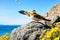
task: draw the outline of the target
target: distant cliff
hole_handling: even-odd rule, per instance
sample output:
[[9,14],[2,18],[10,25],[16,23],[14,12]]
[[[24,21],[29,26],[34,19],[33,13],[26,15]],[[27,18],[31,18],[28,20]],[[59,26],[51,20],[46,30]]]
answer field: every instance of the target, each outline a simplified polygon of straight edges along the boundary
[[52,7],[50,11],[43,15],[46,19],[50,19],[52,21],[46,23],[50,25],[49,26],[42,23],[41,22],[37,22],[33,21],[21,26],[21,27],[16,28],[12,31],[10,40],[59,40],[60,36],[60,30],[59,32],[60,28],[60,3],[58,3],[58,4]]

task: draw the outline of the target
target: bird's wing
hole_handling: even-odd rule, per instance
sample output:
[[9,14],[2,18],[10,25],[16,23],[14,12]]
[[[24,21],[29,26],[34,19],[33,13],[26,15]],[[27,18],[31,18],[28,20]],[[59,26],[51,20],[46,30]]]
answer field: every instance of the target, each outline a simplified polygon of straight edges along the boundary
[[37,17],[36,18],[48,21],[50,21],[52,20],[46,19],[42,16],[37,14],[33,17]]

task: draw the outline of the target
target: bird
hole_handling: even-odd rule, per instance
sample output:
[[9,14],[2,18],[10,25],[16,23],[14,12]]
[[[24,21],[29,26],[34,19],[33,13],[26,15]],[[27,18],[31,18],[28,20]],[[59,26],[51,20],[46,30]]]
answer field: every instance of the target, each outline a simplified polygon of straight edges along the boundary
[[26,11],[22,10],[18,12],[21,14],[26,15],[30,17],[35,21],[39,22],[41,20],[50,21],[52,20],[46,19],[42,16],[36,13],[36,11],[34,10],[31,12]]

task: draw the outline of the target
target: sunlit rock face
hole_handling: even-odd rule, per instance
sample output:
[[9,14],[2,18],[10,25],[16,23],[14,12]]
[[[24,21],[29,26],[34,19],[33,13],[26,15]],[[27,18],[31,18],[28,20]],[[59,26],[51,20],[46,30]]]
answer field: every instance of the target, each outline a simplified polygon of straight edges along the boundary
[[49,15],[50,16],[56,15],[59,16],[60,14],[60,3],[56,4],[58,5],[53,6],[49,12],[48,11]]
[[[58,18],[60,18],[60,3],[58,3],[58,4],[52,7],[47,13],[43,15],[46,19],[50,19],[52,21],[48,22],[46,22],[51,24],[55,22],[56,22]],[[59,19],[59,20],[60,20],[60,19]]]
[[47,17],[55,15],[59,16],[60,14],[60,3],[58,3],[58,4],[52,7],[48,12],[43,15],[45,17]]

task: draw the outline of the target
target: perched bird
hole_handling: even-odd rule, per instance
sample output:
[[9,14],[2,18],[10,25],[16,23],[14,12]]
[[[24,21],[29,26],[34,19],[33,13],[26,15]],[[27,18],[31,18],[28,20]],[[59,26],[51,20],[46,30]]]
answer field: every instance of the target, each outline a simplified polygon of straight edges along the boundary
[[51,21],[47,19],[46,19],[42,16],[36,13],[36,11],[34,10],[31,12],[29,12],[21,10],[21,11],[18,12],[24,15],[27,15],[33,19],[35,21],[39,22],[40,20]]

